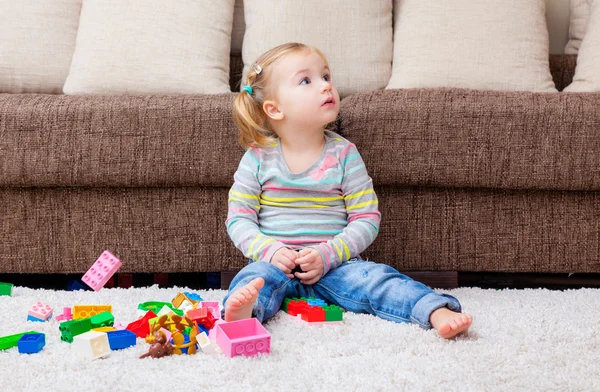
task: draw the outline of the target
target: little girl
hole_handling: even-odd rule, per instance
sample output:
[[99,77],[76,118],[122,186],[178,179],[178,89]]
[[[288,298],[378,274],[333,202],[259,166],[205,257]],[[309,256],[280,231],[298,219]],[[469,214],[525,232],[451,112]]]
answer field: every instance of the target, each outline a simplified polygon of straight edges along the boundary
[[316,48],[297,43],[290,43],[273,48],[258,58],[248,71],[246,85],[235,101],[234,118],[240,129],[240,142],[247,149],[234,176],[234,183],[229,193],[229,208],[226,223],[228,233],[235,245],[251,262],[234,277],[224,303],[224,319],[230,321],[255,317],[262,322],[276,315],[285,297],[314,296],[353,312],[368,313],[396,322],[414,322],[426,328],[434,327],[443,338],[450,338],[469,329],[473,316],[461,313],[461,304],[453,296],[435,293],[432,289],[401,274],[390,266],[362,260],[360,255],[374,240],[379,231],[380,219],[377,197],[363,161],[354,144],[325,128],[338,117],[340,101],[325,55]]

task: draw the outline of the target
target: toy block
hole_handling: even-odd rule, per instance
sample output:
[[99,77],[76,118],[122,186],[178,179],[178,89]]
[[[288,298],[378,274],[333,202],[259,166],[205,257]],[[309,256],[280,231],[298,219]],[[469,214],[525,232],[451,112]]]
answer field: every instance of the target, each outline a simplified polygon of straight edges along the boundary
[[310,306],[310,307],[307,311],[302,313],[301,316],[302,320],[309,322],[325,322],[326,320],[326,315],[324,310],[319,306]]
[[166,329],[165,328],[161,328],[158,330],[165,334],[166,340],[168,342],[170,342],[171,341],[172,333]]
[[118,321],[115,321],[113,327],[117,330],[125,330],[127,326]]
[[9,283],[4,283],[0,282],[0,296],[12,296],[13,288],[14,285]]
[[89,270],[82,276],[82,281],[89,286],[95,291],[99,291],[119,268],[122,264],[120,260],[107,250],[105,250],[99,257]]
[[222,352],[215,342],[210,340],[205,332],[201,332],[200,334],[196,336],[197,343],[205,354],[212,354]]
[[127,348],[136,345],[136,336],[133,332],[126,330],[115,331],[107,332],[108,339],[109,341],[109,345],[111,350],[117,350]]
[[74,338],[78,335],[85,333],[91,330],[92,326],[90,317],[85,319],[74,320],[62,322],[59,326],[59,329],[61,333],[61,340],[72,344]]
[[[193,305],[197,304],[201,300],[195,300],[188,297],[186,293],[181,293],[181,292],[176,295],[176,296],[171,302],[174,307],[179,309],[184,301],[186,300],[192,304]],[[200,298],[199,296],[195,296],[193,293],[189,293],[195,298]]]
[[144,338],[148,335],[150,331],[148,323],[149,319],[157,317],[157,316],[153,311],[149,310],[143,317],[137,320],[132,322],[127,325],[126,329],[136,334],[137,337]]
[[169,302],[151,301],[147,301],[138,305],[138,310],[142,310],[144,314],[150,310],[157,314],[166,306],[170,309],[170,311],[180,316],[184,316],[184,312],[178,309]]
[[157,316],[162,317],[160,316],[167,315],[168,315],[172,313],[170,306],[164,305],[157,314]]
[[338,306],[334,305],[328,305],[330,306],[325,306],[323,309],[325,310],[326,316],[326,321],[342,321],[343,319],[343,313],[342,309]]
[[189,301],[188,300],[184,300],[178,308],[178,309],[183,311],[186,312],[190,310],[194,309],[194,305]]
[[28,311],[28,315],[40,320],[43,321],[49,320],[52,316],[52,313],[53,309],[49,305],[41,303],[42,302],[37,302],[37,303],[33,305],[31,309]]
[[203,298],[199,295],[196,293],[188,292],[184,292],[184,293],[187,297],[189,299],[192,301],[197,302],[203,301]]
[[21,337],[18,342],[18,349],[19,353],[26,354],[38,353],[42,350],[45,345],[45,334],[41,333],[36,334],[26,334]]
[[90,359],[95,359],[107,356],[110,352],[110,346],[108,337],[106,333],[91,331],[89,331],[74,337],[73,346],[73,350],[80,355]]
[[67,291],[76,291],[81,290],[86,291],[90,289],[88,287],[83,285],[82,283],[77,280],[70,280],[67,285]]
[[208,308],[215,319],[219,319],[221,318],[220,305],[218,301],[203,301],[200,303],[202,308]]
[[226,356],[230,358],[235,356],[242,355],[249,357],[262,353],[266,354],[270,353],[270,335],[256,318],[220,323],[216,326],[218,330],[216,342]]
[[94,316],[103,312],[108,312],[112,313],[112,305],[74,305],[72,310],[74,319],[79,319],[86,318]]
[[26,334],[39,334],[39,332],[35,331],[30,331],[22,333],[21,333],[0,337],[0,350],[5,350],[14,347],[18,345],[18,341]]
[[108,326],[112,326],[114,323],[114,317],[110,312],[106,311],[91,317],[91,322],[92,328],[96,328]]
[[27,321],[38,322],[44,322],[48,320],[45,320],[39,319],[30,315],[27,316]]
[[73,315],[70,307],[64,307],[63,309],[63,313],[57,316],[56,319],[58,321],[68,321],[73,319]]
[[91,331],[102,332],[106,333],[116,331],[116,328],[109,326],[106,326],[102,327],[92,328]]

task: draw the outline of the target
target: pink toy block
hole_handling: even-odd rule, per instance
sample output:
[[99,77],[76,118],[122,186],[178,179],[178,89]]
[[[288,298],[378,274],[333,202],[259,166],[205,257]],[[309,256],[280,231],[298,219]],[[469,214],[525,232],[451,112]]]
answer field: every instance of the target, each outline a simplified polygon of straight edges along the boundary
[[214,318],[218,320],[219,319],[221,318],[221,314],[219,310],[219,302],[217,301],[202,301],[201,303],[201,307],[204,308],[208,308],[212,314]]
[[73,316],[70,307],[65,307],[63,308],[63,312],[62,314],[57,316],[56,319],[58,321],[68,321],[73,319]]
[[126,329],[126,325],[125,325],[118,321],[115,321],[113,325],[113,327],[117,330],[122,330]]
[[230,358],[236,356],[243,355],[249,357],[254,356],[261,353],[266,354],[270,353],[270,335],[256,318],[220,323],[216,326],[217,332],[216,342],[226,356]]
[[122,264],[120,260],[107,250],[105,250],[91,267],[85,274],[82,279],[84,283],[91,287],[95,291],[99,291],[119,268]]
[[28,315],[36,318],[42,320],[46,320],[50,318],[52,316],[53,308],[48,305],[44,304],[40,302],[37,302],[37,303],[33,305],[31,309],[29,310]]

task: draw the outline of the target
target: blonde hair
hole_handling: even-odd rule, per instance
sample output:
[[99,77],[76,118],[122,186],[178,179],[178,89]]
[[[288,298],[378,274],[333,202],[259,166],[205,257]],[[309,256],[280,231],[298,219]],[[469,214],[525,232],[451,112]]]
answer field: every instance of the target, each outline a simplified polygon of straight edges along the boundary
[[237,96],[234,104],[233,117],[240,131],[239,142],[245,148],[252,146],[263,147],[274,142],[277,136],[273,130],[269,128],[266,114],[263,109],[263,104],[269,97],[269,77],[272,72],[271,65],[278,60],[290,54],[308,50],[316,53],[323,58],[324,62],[329,66],[326,58],[322,52],[317,48],[300,43],[287,43],[271,49],[260,56],[249,68],[244,85],[251,87],[252,95],[247,91],[243,91]]

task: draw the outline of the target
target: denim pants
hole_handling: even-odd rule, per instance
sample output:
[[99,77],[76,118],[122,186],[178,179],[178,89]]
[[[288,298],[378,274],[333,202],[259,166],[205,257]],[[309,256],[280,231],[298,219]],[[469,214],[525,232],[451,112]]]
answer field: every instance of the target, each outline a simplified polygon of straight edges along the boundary
[[432,328],[429,320],[430,314],[438,308],[445,307],[457,312],[461,312],[461,305],[455,297],[447,294],[437,294],[430,288],[400,273],[390,266],[357,259],[350,260],[331,270],[316,283],[312,285],[303,285],[297,278],[289,279],[286,274],[272,264],[263,261],[251,262],[236,275],[232,281],[227,295],[223,301],[223,305],[231,293],[258,277],[262,277],[265,283],[253,308],[253,316],[263,322],[274,316],[280,308],[285,297],[314,297],[356,313],[368,313],[395,322],[415,323],[425,328]]

